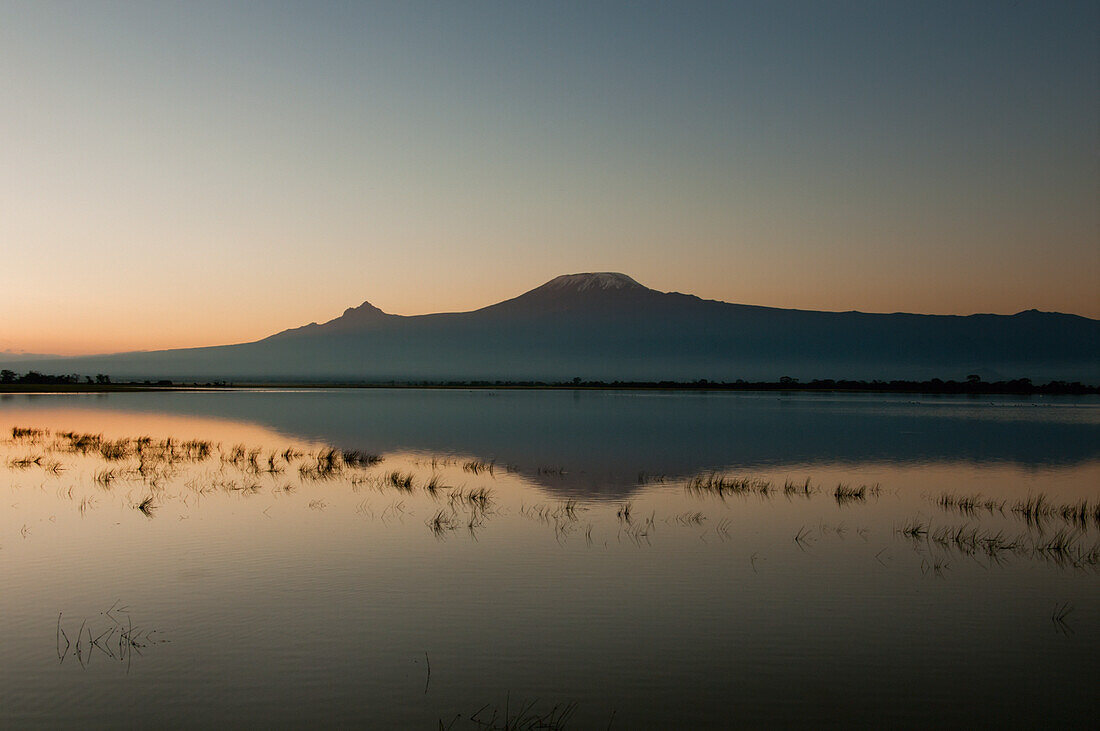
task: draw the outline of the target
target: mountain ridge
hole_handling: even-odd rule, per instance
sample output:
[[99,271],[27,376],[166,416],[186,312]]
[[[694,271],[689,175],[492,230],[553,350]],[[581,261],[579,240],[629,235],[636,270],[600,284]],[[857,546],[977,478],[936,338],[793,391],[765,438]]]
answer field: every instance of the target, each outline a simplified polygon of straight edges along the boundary
[[389,314],[367,301],[330,320],[280,331],[260,340],[232,345],[35,361],[18,360],[21,367],[62,368],[62,372],[102,372],[121,377],[186,379],[379,381],[466,380],[567,380],[576,377],[595,380],[774,380],[783,375],[802,378],[885,379],[961,378],[975,372],[991,379],[1022,377],[1100,382],[1100,321],[1077,315],[1024,310],[1014,314],[937,315],[800,310],[730,303],[677,292],[659,292],[619,272],[587,272],[559,276],[512,298],[469,311],[407,315]]
[[341,315],[324,322],[284,330],[268,336],[265,340],[291,334],[312,334],[322,332],[347,332],[361,326],[407,321],[424,321],[428,318],[461,318],[481,313],[546,314],[592,306],[609,308],[661,302],[689,308],[723,306],[747,312],[784,314],[800,313],[824,316],[852,315],[871,318],[879,317],[954,318],[1021,318],[1037,315],[1045,315],[1095,321],[1073,313],[1045,312],[1032,308],[1008,315],[992,313],[976,313],[965,315],[933,315],[900,311],[885,313],[850,310],[840,311],[814,310],[734,303],[674,291],[666,292],[647,287],[625,274],[614,272],[590,272],[559,276],[514,297],[467,311],[428,313],[416,315],[400,315],[386,312],[366,301],[356,308],[347,308]]
[[[464,315],[481,312],[546,295],[546,294],[626,291],[651,295],[671,295],[693,302],[710,302],[762,311],[857,315],[870,316],[909,316],[947,318],[992,317],[1018,317],[1036,314],[1062,316],[1094,321],[1084,316],[1056,311],[1045,311],[1031,308],[1008,314],[984,312],[965,314],[928,314],[904,311],[876,312],[855,309],[847,310],[820,310],[734,303],[723,300],[701,298],[697,295],[675,291],[663,292],[641,284],[628,275],[616,272],[589,272],[558,276],[517,296],[469,310],[426,313],[415,315],[403,315],[386,312],[365,300],[359,306],[346,308],[341,315],[321,323],[314,322],[309,324],[276,332],[268,338],[314,326],[324,326],[349,317],[366,320],[360,313],[367,311],[372,317],[411,318]],[[620,278],[623,283],[617,286],[601,286],[606,278]]]

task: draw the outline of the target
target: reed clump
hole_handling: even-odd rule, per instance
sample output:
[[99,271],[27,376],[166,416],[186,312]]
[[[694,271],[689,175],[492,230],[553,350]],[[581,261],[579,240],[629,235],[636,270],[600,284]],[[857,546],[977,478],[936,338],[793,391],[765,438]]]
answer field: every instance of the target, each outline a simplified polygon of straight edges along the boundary
[[[577,709],[577,703],[557,704],[545,710],[536,710],[537,701],[525,702],[513,708],[507,698],[503,708],[486,704],[468,717],[469,722],[475,727],[489,731],[558,731],[565,728]],[[458,714],[449,723],[440,718],[439,725],[440,731],[451,731],[462,716]]]
[[686,485],[686,490],[690,493],[698,495],[711,495],[723,498],[727,495],[744,495],[752,493],[766,496],[772,491],[772,483],[768,480],[760,478],[746,477],[740,478],[728,477],[715,473],[710,473],[703,475],[697,475],[689,479]]
[[363,468],[373,466],[383,461],[383,458],[379,455],[367,453],[357,450],[343,450],[340,455],[343,462],[344,466],[351,468]]
[[456,515],[452,512],[440,509],[430,518],[425,522],[429,529],[437,538],[441,538],[449,532],[456,530],[458,524]]
[[[312,460],[302,462],[298,467],[299,475],[304,479],[315,481],[322,481],[334,479],[343,474],[344,464],[341,451],[331,448],[326,448],[312,455]],[[247,464],[252,464],[250,459]]]
[[153,517],[156,507],[155,501],[153,495],[148,495],[133,507],[147,517]]
[[1100,525],[1100,502],[1094,505],[1090,505],[1087,500],[1081,500],[1080,502],[1063,505],[1056,509],[1056,513],[1063,521],[1084,530],[1092,519],[1098,527]]
[[649,544],[649,535],[655,528],[655,515],[651,514],[642,521],[628,523],[620,527],[620,535],[624,534],[636,545]]
[[1026,498],[1015,503],[1012,508],[1012,512],[1017,515],[1022,517],[1025,521],[1031,524],[1040,522],[1044,517],[1048,517],[1053,514],[1053,507],[1043,493],[1034,496],[1030,495]]
[[49,430],[30,427],[23,427],[13,426],[11,430],[12,439],[17,441],[24,440],[31,441],[40,439],[49,434]]
[[1064,635],[1068,636],[1074,633],[1072,628],[1067,620],[1068,616],[1072,613],[1074,608],[1072,604],[1068,602],[1063,602],[1055,605],[1051,614],[1051,620],[1057,630]]
[[993,559],[1006,552],[1017,553],[1023,551],[1026,547],[1023,541],[1017,537],[1006,537],[1002,530],[995,533],[981,530],[975,527],[967,526],[959,526],[955,527],[945,526],[934,530],[929,533],[930,539],[942,547],[951,547],[967,555],[983,552]]
[[923,521],[914,518],[898,528],[895,532],[917,542],[925,540],[944,549],[951,549],[968,556],[983,554],[995,562],[999,562],[1008,555],[1049,561],[1060,566],[1067,566],[1079,569],[1094,568],[1100,565],[1100,541],[1086,546],[1081,532],[1067,527],[1051,535],[1034,538],[1028,535],[1008,535],[1002,530],[990,531],[971,524],[933,528]]
[[336,474],[341,470],[344,463],[342,454],[338,450],[331,448],[327,448],[318,452],[316,456],[316,468],[319,474],[323,476],[332,476]]
[[483,487],[474,489],[461,489],[450,492],[448,499],[452,506],[465,505],[481,512],[484,514],[493,506],[494,499],[492,490]]
[[788,497],[797,495],[807,497],[807,498],[819,490],[812,485],[810,478],[808,476],[804,482],[798,483],[793,481],[789,478],[784,481],[783,492]]
[[204,461],[212,455],[213,446],[211,442],[203,440],[191,440],[183,442],[180,446],[181,452],[189,461]]
[[[553,527],[556,539],[561,541],[568,537],[576,528],[580,519],[580,513],[588,509],[574,499],[567,499],[554,504],[548,504],[542,503],[531,506],[521,506],[519,513],[530,519]],[[586,535],[590,541],[591,535],[591,525]]]
[[478,460],[470,460],[463,463],[462,467],[463,471],[478,475],[484,473],[494,476],[495,462],[491,461],[487,462]]
[[1086,500],[1060,504],[1053,501],[1042,493],[1031,495],[1015,502],[1009,508],[1007,500],[983,497],[979,494],[960,495],[948,492],[930,497],[931,501],[945,510],[956,512],[971,517],[986,514],[1011,515],[1041,530],[1045,520],[1058,519],[1080,530],[1086,530],[1091,524],[1100,527],[1100,501],[1091,502]]
[[834,498],[838,505],[843,505],[854,502],[862,502],[866,500],[868,489],[866,485],[861,485],[857,487],[853,487],[845,483],[838,483],[833,494]]
[[437,496],[439,492],[447,488],[438,475],[433,474],[425,484],[423,489],[433,498]]
[[1003,514],[1007,501],[986,498],[979,494],[965,495],[957,495],[953,493],[945,492],[931,499],[944,510],[952,510],[967,515],[973,515],[980,511]]
[[[93,651],[97,651],[107,658],[129,665],[134,655],[142,655],[141,649],[169,641],[158,637],[158,630],[134,626],[127,607],[120,607],[117,600],[112,607],[93,618],[85,618],[80,624],[74,635],[70,636],[63,624],[63,613],[59,613],[55,631],[57,659],[62,664],[70,655],[83,667],[88,667]],[[99,620],[104,617],[111,623],[105,627]]]
[[928,534],[929,527],[927,523],[919,520],[910,520],[895,531],[906,537],[913,539],[920,539]]
[[1043,492],[1018,501],[1011,507],[1011,512],[1029,524],[1039,527],[1044,519],[1059,518],[1069,524],[1082,530],[1086,529],[1091,523],[1100,528],[1100,501],[1090,503],[1087,499],[1071,503],[1059,504],[1052,502]]
[[8,466],[12,469],[23,470],[42,465],[44,457],[40,455],[30,455],[19,458],[14,458],[8,461]]
[[390,485],[396,489],[403,492],[411,492],[413,488],[414,475],[411,473],[403,473],[399,471],[394,471],[389,473],[387,478]]

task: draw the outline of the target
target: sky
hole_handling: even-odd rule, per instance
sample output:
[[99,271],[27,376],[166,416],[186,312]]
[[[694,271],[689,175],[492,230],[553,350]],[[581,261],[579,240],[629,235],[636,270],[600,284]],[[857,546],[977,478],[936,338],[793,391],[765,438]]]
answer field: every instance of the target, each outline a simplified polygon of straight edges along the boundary
[[365,300],[398,315],[473,309],[520,294],[562,273],[620,270],[652,288],[741,303],[809,309],[962,314],[1042,308],[1100,318],[1100,3],[834,2],[517,2],[0,2],[0,350],[70,354],[232,343],[335,316]]

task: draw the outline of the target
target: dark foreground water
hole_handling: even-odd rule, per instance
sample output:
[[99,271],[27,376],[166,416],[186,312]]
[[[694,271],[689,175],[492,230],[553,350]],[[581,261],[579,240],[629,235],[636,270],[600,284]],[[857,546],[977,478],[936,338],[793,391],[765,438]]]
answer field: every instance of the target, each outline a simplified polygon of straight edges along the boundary
[[382,728],[498,728],[516,720],[577,728],[687,728],[751,726],[1093,727],[1100,712],[1100,400],[504,391],[329,390],[0,396],[0,727],[363,725]]

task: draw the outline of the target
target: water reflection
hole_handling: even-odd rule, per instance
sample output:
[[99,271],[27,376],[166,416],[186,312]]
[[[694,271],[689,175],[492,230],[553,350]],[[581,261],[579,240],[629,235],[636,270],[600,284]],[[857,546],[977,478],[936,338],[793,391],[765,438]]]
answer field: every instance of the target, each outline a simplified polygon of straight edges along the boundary
[[2,408],[30,412],[57,409],[211,417],[262,425],[288,436],[377,453],[400,451],[467,455],[480,461],[512,466],[546,488],[565,495],[626,496],[650,478],[677,477],[732,466],[748,471],[792,464],[813,465],[871,462],[903,464],[953,463],[1012,464],[1030,468],[1070,466],[1100,459],[1100,400],[939,397],[853,395],[603,392],[342,389],[338,390],[131,393],[5,397]]
[[[555,540],[562,542],[578,531],[582,514],[600,506],[617,520],[616,539],[648,544],[659,519],[666,525],[703,526],[708,516],[699,510],[682,510],[674,514],[638,513],[631,498],[600,505],[542,489],[550,500],[529,503],[531,479],[510,464],[498,469],[495,463],[449,456],[393,453],[390,457],[318,444],[278,441],[279,435],[269,434],[267,442],[258,445],[169,436],[123,436],[16,425],[9,428],[12,438],[0,441],[0,460],[12,474],[38,476],[58,483],[54,496],[73,505],[82,517],[103,501],[125,493],[125,504],[149,520],[157,516],[161,506],[217,496],[307,496],[309,510],[321,511],[347,494],[375,493],[394,499],[377,515],[365,499],[355,506],[355,514],[383,520],[411,515],[405,501],[426,512],[425,526],[436,539],[443,540],[463,527],[473,540],[490,519],[510,512],[501,505],[520,501],[517,515],[552,528]],[[966,522],[946,525],[942,519],[909,518],[893,532],[912,541],[918,554],[922,543],[973,557],[982,554],[992,564],[1001,564],[1009,555],[1084,569],[1100,565],[1100,541],[1087,542],[1090,528],[1100,528],[1100,498],[1074,495],[1059,498],[1040,492],[1013,499],[1003,484],[997,496],[950,491],[920,493],[920,509],[937,507],[950,518],[961,517]],[[637,483],[639,494],[662,498],[664,506],[690,507],[690,501],[718,503],[725,509],[735,500],[817,502],[831,499],[838,510],[877,501],[888,493],[881,483],[815,482],[813,477],[794,479],[709,472],[682,478],[659,478]],[[815,537],[815,528],[803,526],[792,541],[803,551]],[[729,536],[728,519],[720,520],[713,532],[722,541]],[[184,422],[192,434],[202,430],[201,418]],[[903,470],[888,466],[900,486],[905,483]],[[586,543],[592,545],[592,521],[585,528]],[[821,525],[816,533],[844,533]],[[917,495],[904,495],[910,511]],[[73,471],[74,481],[61,480]],[[1080,470],[1070,470],[1079,482]],[[63,410],[52,418],[65,419]],[[939,572],[940,564],[927,564]]]
[[[367,725],[408,728],[477,728],[470,720],[568,712],[569,728],[725,727],[771,724],[931,725],[952,713],[969,725],[1070,725],[1096,710],[1092,691],[1097,635],[1100,481],[1094,407],[887,403],[686,398],[702,412],[657,398],[648,417],[643,397],[550,394],[545,416],[536,394],[442,394],[447,408],[434,406],[432,394],[111,394],[105,398],[24,398],[0,401],[0,576],[0,611],[8,630],[0,647],[0,726],[116,725],[120,707],[139,725]],[[157,650],[129,645],[103,612],[121,597],[157,630]],[[953,431],[966,444],[960,449],[935,436],[908,444],[859,423]],[[752,435],[754,423],[811,424],[833,436],[782,428],[796,456],[784,459],[782,443]],[[1021,440],[1056,435],[1068,442],[1047,459],[1029,460]],[[658,420],[665,443],[634,441],[635,419]],[[386,420],[423,398],[420,413]]]

